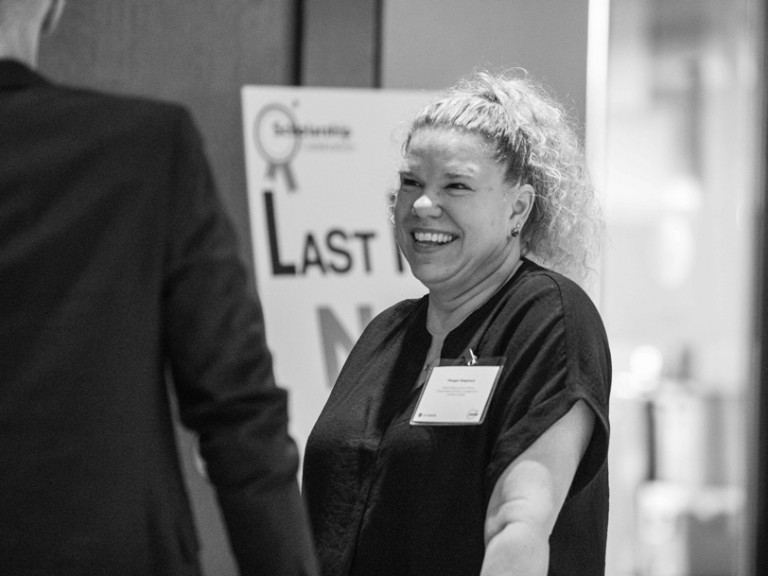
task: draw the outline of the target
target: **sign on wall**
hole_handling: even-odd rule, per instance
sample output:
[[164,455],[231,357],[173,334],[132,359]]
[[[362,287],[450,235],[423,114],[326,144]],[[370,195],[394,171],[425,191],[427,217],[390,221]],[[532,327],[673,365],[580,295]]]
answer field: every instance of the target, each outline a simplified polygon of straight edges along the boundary
[[423,92],[377,90],[246,86],[242,91],[249,208],[257,286],[264,310],[268,344],[273,354],[278,384],[290,391],[291,431],[302,450],[308,435],[353,344],[372,317],[401,299],[421,297],[427,291],[412,275],[397,249],[388,213],[389,195],[396,187],[401,148],[408,120],[433,95]]

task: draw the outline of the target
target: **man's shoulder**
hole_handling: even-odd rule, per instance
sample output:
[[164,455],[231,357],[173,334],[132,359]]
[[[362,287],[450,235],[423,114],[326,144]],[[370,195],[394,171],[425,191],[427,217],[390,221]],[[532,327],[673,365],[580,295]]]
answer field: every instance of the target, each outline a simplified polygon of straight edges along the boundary
[[126,94],[79,86],[57,86],[49,96],[41,96],[34,106],[28,103],[25,110],[36,117],[35,122],[62,130],[76,129],[76,138],[82,142],[107,140],[114,144],[117,140],[125,147],[136,149],[156,149],[159,141],[190,142],[189,138],[198,139],[198,130],[192,114],[184,104],[142,95]]
[[0,90],[4,97],[0,102],[0,113],[16,119],[20,122],[27,122],[31,116],[46,123],[55,118],[57,124],[76,124],[84,127],[96,125],[108,129],[123,119],[128,125],[145,121],[156,123],[177,122],[184,123],[190,121],[191,115],[184,104],[148,95],[112,90],[106,86],[87,86],[56,79],[55,75],[37,71],[15,60],[0,58]]
[[121,93],[87,87],[59,85],[57,89],[61,96],[62,100],[67,101],[72,105],[86,105],[94,109],[123,114],[133,114],[141,116],[146,116],[176,118],[189,117],[187,107],[180,103],[143,95]]

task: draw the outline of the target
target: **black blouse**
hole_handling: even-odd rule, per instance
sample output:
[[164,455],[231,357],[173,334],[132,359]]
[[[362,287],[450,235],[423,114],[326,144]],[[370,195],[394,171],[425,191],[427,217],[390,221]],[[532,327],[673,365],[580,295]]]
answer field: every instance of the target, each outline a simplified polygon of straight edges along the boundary
[[307,442],[303,484],[323,576],[458,576],[479,575],[484,555],[484,521],[491,492],[502,471],[581,398],[595,413],[596,422],[592,438],[550,539],[550,576],[601,576],[604,572],[608,508],[608,401],[611,377],[610,354],[603,325],[591,300],[576,284],[525,259],[516,276],[445,338],[441,358],[462,358],[470,344],[478,357],[506,357],[484,424],[465,426],[412,426],[409,422],[420,392],[414,387],[431,341],[426,328],[427,297],[401,302],[373,319],[351,353]]

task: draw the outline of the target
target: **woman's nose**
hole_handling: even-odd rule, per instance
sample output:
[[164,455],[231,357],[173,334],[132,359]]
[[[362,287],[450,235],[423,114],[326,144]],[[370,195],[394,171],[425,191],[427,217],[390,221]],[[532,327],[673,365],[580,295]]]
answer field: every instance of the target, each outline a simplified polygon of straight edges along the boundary
[[434,198],[431,195],[424,193],[413,203],[412,210],[413,214],[419,217],[439,216],[441,210],[440,206],[436,203]]

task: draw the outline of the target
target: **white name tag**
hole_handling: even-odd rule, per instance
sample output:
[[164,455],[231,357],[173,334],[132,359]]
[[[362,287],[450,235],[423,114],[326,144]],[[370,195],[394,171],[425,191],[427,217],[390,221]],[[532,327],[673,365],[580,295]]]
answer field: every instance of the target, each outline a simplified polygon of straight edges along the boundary
[[459,365],[457,366],[436,366],[432,368],[420,395],[419,400],[410,420],[411,425],[480,425],[485,417],[487,408],[502,367],[498,365]]

